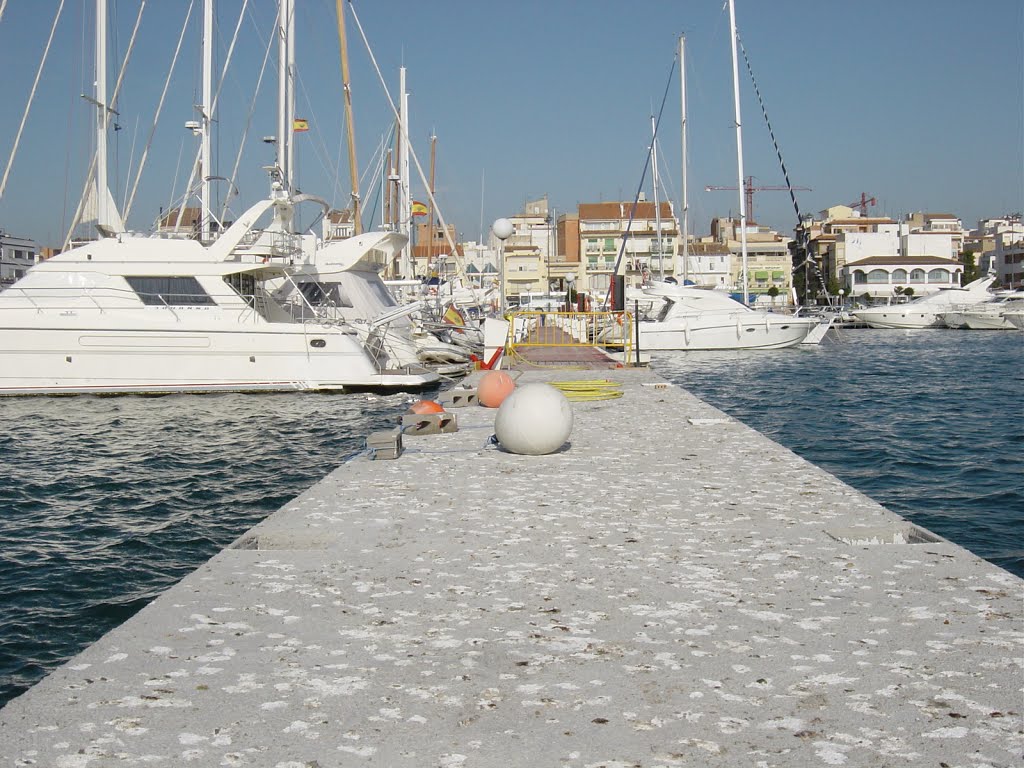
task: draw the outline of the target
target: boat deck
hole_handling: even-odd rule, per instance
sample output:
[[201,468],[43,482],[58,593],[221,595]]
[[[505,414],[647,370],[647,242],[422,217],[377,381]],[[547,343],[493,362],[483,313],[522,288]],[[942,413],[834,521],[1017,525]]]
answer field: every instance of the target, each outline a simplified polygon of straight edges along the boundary
[[[1022,752],[1021,579],[906,521],[765,437],[642,368],[602,372],[622,386],[621,398],[573,402],[575,422],[568,445],[547,457],[503,453],[491,440],[496,410],[473,406],[457,409],[458,432],[404,438],[405,451],[395,460],[352,459],[282,508],[132,618],[0,711],[0,764],[25,766],[220,765],[274,767],[359,765],[461,768],[524,766],[1020,766]],[[519,382],[594,378],[592,372],[531,370]]]

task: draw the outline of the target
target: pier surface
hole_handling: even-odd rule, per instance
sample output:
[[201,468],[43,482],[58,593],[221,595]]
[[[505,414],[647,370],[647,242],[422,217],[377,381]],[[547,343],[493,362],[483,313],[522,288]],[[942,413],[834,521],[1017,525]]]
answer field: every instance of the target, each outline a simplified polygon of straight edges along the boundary
[[300,768],[366,765],[453,768],[528,766],[931,766],[1018,766],[1022,764],[1022,583],[1011,574],[917,528],[786,449],[646,370],[523,372],[523,381],[610,378],[622,383],[622,398],[574,403],[575,423],[567,449],[540,458],[503,453],[489,441],[496,411],[476,406],[456,409],[459,432],[409,437],[398,460],[355,459],[336,470],[0,712],[0,766],[246,766]]

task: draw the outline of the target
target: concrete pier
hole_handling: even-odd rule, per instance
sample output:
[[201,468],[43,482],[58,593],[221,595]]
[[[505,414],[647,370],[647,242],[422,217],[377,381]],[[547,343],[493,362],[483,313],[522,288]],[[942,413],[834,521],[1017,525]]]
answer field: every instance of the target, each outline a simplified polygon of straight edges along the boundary
[[496,411],[477,406],[456,409],[459,431],[406,438],[398,460],[355,459],[333,472],[140,612],[0,712],[0,765],[57,768],[105,766],[396,766],[452,768],[527,766],[930,766],[1021,766],[1023,753],[1022,580],[909,523],[765,437],[646,370],[526,372],[519,381],[610,378],[622,384],[622,398],[574,403],[575,425],[566,450],[535,458],[504,453],[489,441]]

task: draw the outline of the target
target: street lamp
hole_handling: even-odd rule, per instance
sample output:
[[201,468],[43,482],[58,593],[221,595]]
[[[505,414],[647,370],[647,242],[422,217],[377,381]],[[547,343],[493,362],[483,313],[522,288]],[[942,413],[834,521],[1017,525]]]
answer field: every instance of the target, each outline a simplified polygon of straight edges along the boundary
[[499,239],[498,258],[499,282],[499,311],[503,316],[505,309],[505,276],[504,253],[504,243],[506,239],[512,235],[514,231],[514,227],[511,221],[506,218],[498,218],[492,225],[492,233]]

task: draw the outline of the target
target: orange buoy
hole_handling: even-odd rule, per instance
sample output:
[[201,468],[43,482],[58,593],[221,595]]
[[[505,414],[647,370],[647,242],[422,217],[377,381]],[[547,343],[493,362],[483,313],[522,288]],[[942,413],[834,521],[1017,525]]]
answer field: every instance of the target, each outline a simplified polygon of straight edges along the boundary
[[483,406],[496,409],[515,388],[515,382],[507,372],[500,370],[489,371],[483,375],[477,387],[478,402]]
[[418,415],[444,412],[444,408],[437,402],[428,400],[420,400],[415,402],[410,406],[409,411],[410,413]]

